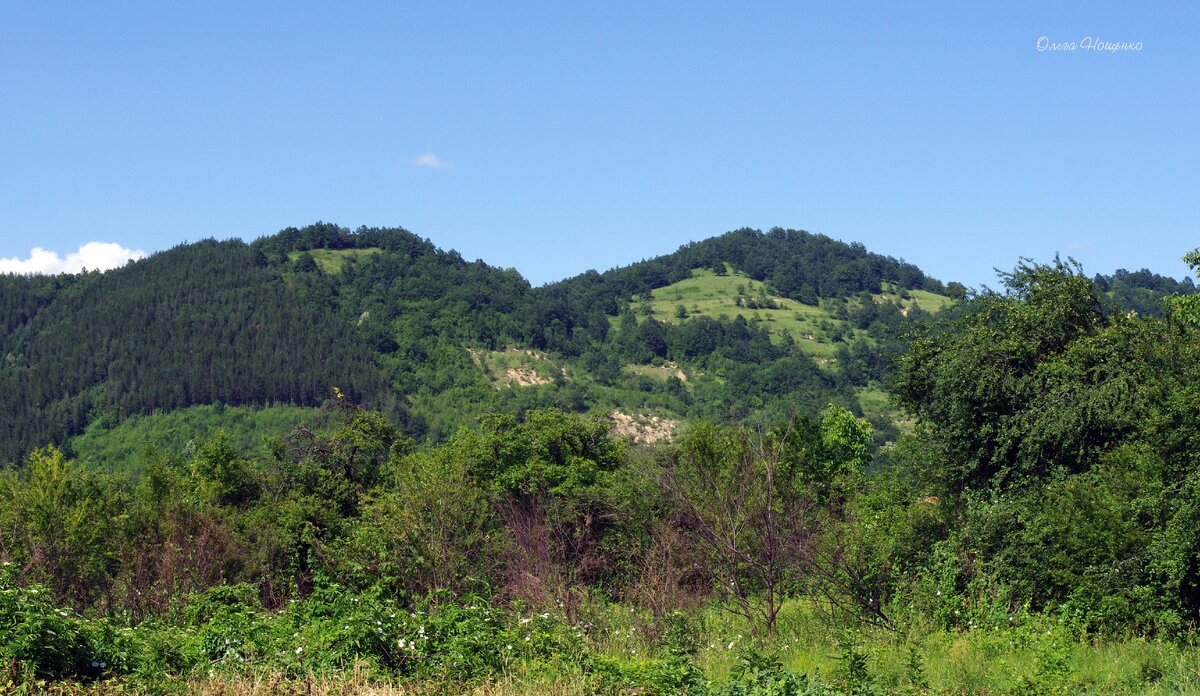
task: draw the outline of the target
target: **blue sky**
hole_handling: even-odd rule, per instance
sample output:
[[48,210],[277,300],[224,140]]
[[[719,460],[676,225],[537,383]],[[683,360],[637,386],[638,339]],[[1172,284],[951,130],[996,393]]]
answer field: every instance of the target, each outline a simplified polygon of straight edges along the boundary
[[[1200,9],[1198,3],[939,4],[671,3],[103,3],[6,2],[0,13],[0,259],[28,259],[36,246],[61,262],[90,241],[150,252],[207,237],[249,239],[322,219],[346,226],[402,226],[468,257],[518,269],[535,284],[631,262],[740,227],[789,227],[822,233],[917,263],[934,276],[978,286],[1025,256],[1047,261],[1057,252],[1080,259],[1089,273],[1146,267],[1178,277],[1188,273],[1178,257],[1200,244]],[[1140,50],[1088,50],[1086,39],[1140,45]]]

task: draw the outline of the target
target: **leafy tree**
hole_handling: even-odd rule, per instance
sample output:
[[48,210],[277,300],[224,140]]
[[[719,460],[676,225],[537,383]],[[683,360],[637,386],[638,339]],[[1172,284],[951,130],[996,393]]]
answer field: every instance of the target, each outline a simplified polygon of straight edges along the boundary
[[[1172,317],[1180,321],[1196,324],[1200,324],[1200,294],[1193,293],[1185,295],[1177,295],[1169,299],[1169,306]],[[1195,272],[1200,273],[1200,249],[1196,249],[1184,256],[1183,260]]]
[[446,590],[468,592],[492,575],[497,551],[494,536],[498,525],[491,502],[469,471],[471,464],[463,447],[447,446],[432,452],[413,454],[393,460],[388,482],[367,495],[362,510],[362,524],[355,529],[347,545],[348,571],[358,586],[395,582],[397,590],[410,597]]
[[192,476],[206,489],[206,496],[219,504],[228,505],[243,505],[253,500],[257,495],[258,484],[251,463],[242,457],[231,445],[228,434],[223,430],[218,430],[215,434],[201,441],[191,459]]
[[757,435],[744,428],[721,428],[705,423],[695,424],[675,451],[662,474],[664,490],[683,515],[684,527],[706,554],[702,568],[726,606],[755,625],[757,631],[772,634],[789,585],[820,559],[813,546],[820,528],[815,508],[829,499],[832,490],[843,490],[847,479],[865,464],[871,428],[843,409],[830,406],[818,421],[800,421],[767,435]]
[[292,269],[298,273],[311,273],[318,272],[319,268],[316,263],[314,258],[311,253],[305,251],[298,256]]
[[637,345],[642,362],[647,362],[654,357],[666,357],[668,350],[668,346],[665,332],[662,324],[651,317],[642,322],[638,327],[637,338]]
[[982,295],[973,302],[965,315],[954,321],[948,330],[931,331],[912,343],[908,352],[900,358],[894,387],[902,405],[930,425],[948,461],[946,484],[953,490],[990,483],[1012,482],[1028,475],[1043,475],[1056,466],[1078,469],[1086,452],[1061,450],[1025,427],[1024,418],[1034,415],[1029,411],[1043,378],[1053,377],[1053,373],[1038,373],[1039,365],[1051,363],[1078,339],[1094,336],[1107,324],[1091,282],[1081,274],[1077,265],[1057,260],[1051,266],[1022,262],[1013,273],[1002,276],[1006,293]]

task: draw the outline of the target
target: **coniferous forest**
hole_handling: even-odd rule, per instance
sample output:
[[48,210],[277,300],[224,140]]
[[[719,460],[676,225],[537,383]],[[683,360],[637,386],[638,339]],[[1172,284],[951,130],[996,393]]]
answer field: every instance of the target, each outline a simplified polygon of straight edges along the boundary
[[[739,229],[651,259],[534,288],[518,272],[463,258],[403,229],[347,229],[323,222],[246,242],[208,240],[179,246],[112,271],[50,276],[0,276],[0,610],[0,691],[19,693],[205,693],[920,694],[1193,693],[1200,690],[1200,304],[1193,284],[1139,270],[1090,275],[1071,259],[1019,260],[988,289],[930,278],[915,265],[807,231]],[[1200,250],[1184,258],[1200,271]]]

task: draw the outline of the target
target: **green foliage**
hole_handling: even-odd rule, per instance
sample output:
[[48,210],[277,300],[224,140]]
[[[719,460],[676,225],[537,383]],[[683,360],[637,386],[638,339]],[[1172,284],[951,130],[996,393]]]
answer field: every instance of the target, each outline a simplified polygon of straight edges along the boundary
[[[320,405],[332,385],[402,421],[404,431],[441,441],[482,413],[560,406],[579,411],[639,398],[617,382],[620,358],[643,362],[663,358],[695,360],[722,380],[731,377],[731,389],[708,389],[694,408],[711,417],[735,400],[735,421],[769,401],[774,422],[797,410],[810,412],[834,398],[836,370],[798,361],[775,365],[773,379],[757,382],[752,365],[780,360],[783,329],[803,337],[791,315],[810,311],[795,298],[842,296],[889,287],[887,307],[935,304],[934,295],[898,296],[900,288],[941,288],[913,266],[808,232],[739,230],[649,261],[601,274],[593,272],[536,290],[515,272],[463,260],[402,229],[346,228],[320,222],[245,244],[210,240],[179,247],[114,271],[48,279],[7,277],[0,288],[0,383],[11,397],[0,421],[0,461],[16,462],[37,445],[63,445],[90,426],[112,431],[129,417],[148,416],[197,405],[232,406]],[[683,322],[677,329],[650,322],[611,341],[612,318],[639,297],[651,312],[663,288],[690,279],[694,270],[708,279],[752,279],[746,307],[765,314],[764,322],[734,326],[736,311],[719,327],[721,312],[702,302],[672,302],[655,316]],[[473,365],[467,350],[495,350],[512,345],[547,351],[570,362],[586,353],[595,356],[577,381],[517,397],[496,393]],[[791,341],[791,349],[831,357],[836,349],[823,330],[812,340]],[[677,415],[686,415],[691,397],[652,387]],[[873,375],[887,372],[868,341],[859,350]],[[94,438],[76,452],[91,465],[98,463]],[[122,446],[125,453],[139,451],[141,440]],[[100,455],[111,464],[117,452]]]
[[1033,406],[1040,392],[1038,366],[1052,363],[1078,339],[1094,336],[1105,324],[1092,284],[1080,274],[1078,267],[1057,260],[1053,266],[1023,263],[1012,273],[1002,277],[1007,293],[982,295],[947,329],[914,341],[908,353],[901,357],[894,387],[902,405],[936,428],[936,436],[947,458],[946,485],[952,491],[1044,474],[1058,465],[1078,470],[1082,460],[1096,451],[1057,448],[1041,440],[1023,441],[1043,434],[1031,432],[1022,419],[1056,415]]
[[316,262],[311,253],[303,252],[298,255],[293,266],[293,271],[297,273],[314,273],[319,270]]
[[[663,488],[683,517],[686,533],[703,553],[701,567],[712,583],[714,591],[730,608],[752,622],[758,631],[772,634],[788,584],[815,568],[830,578],[842,575],[843,567],[833,568],[817,559],[843,559],[843,549],[830,549],[826,555],[813,550],[820,527],[815,507],[828,504],[848,489],[848,483],[865,463],[871,427],[840,407],[830,406],[817,421],[796,420],[790,427],[759,437],[742,428],[720,428],[704,423],[693,425],[662,473]],[[877,612],[882,599],[873,598]]]
[[111,587],[116,567],[116,551],[123,507],[105,480],[65,457],[59,449],[51,446],[34,452],[28,457],[24,471],[0,471],[0,522],[4,528],[5,557],[21,562],[24,576],[33,581],[48,584],[59,601],[74,601],[86,606],[105,596]]
[[[856,417],[847,409],[831,404],[820,415],[816,424],[820,439],[797,447],[791,445],[787,456],[800,456],[801,477],[803,481],[816,489],[818,500],[824,501],[835,495],[844,495],[852,478],[866,469],[871,460],[870,449],[873,428],[868,421]],[[801,438],[794,438],[793,442],[799,442]]]
[[[595,693],[1124,693],[1196,690],[1194,631],[1200,615],[1200,336],[1184,302],[1163,318],[1112,312],[1076,266],[1023,264],[1004,278],[1005,293],[982,292],[944,311],[904,356],[895,377],[901,399],[920,421],[882,448],[855,403],[882,401],[880,352],[894,348],[926,292],[880,280],[850,260],[837,283],[860,287],[854,296],[821,300],[829,331],[848,334],[838,371],[771,337],[769,307],[793,271],[749,252],[724,270],[768,320],[711,318],[694,298],[670,298],[690,315],[676,322],[637,318],[613,290],[621,278],[645,300],[691,273],[690,252],[598,280],[599,273],[535,293],[512,274],[469,263],[404,233],[315,226],[254,246],[247,265],[336,310],[343,329],[370,343],[392,388],[407,384],[414,408],[458,409],[433,423],[444,444],[414,442],[388,413],[361,408],[333,384],[320,414],[289,410],[305,420],[280,438],[279,411],[217,406],[126,419],[109,409],[80,443],[82,451],[127,452],[136,462],[92,466],[47,446],[0,475],[0,561],[0,686],[0,690],[70,688],[69,679],[145,691],[186,690],[194,679],[273,674],[288,681],[353,671],[435,692],[524,683],[540,689],[548,675]],[[99,281],[85,278],[31,283],[0,314],[12,345],[28,346],[37,333],[28,318]],[[678,428],[674,444],[625,446],[607,419],[579,414],[590,407],[647,416],[709,415]],[[507,358],[547,363],[547,383],[519,388],[487,380]],[[351,258],[337,275],[284,272],[289,254]],[[781,249],[807,239],[781,231],[764,246]],[[16,354],[0,370],[25,369]],[[542,353],[504,346],[539,344]],[[537,408],[550,400],[572,411]],[[707,246],[702,268],[716,265]],[[441,289],[455,302],[436,305]]]
[[474,579],[486,577],[487,562],[496,549],[488,533],[496,527],[495,515],[490,502],[469,472],[471,462],[460,448],[449,446],[428,453],[419,453],[393,460],[387,484],[378,488],[367,498],[362,511],[362,521],[347,543],[346,570],[358,586],[393,581],[398,591],[417,596],[427,591],[466,590]]
[[662,659],[647,659],[635,661],[628,661],[602,655],[594,655],[586,662],[585,667],[593,688],[599,694],[617,694],[633,692],[666,696],[670,694],[708,694],[707,683],[693,662],[683,657],[673,656]]
[[[1170,315],[1177,320],[1195,325],[1200,324],[1200,294],[1192,293],[1190,294],[1177,294],[1168,298],[1168,306]],[[1191,251],[1183,257],[1183,261],[1195,272],[1200,272],[1200,249]]]
[[852,634],[847,634],[841,637],[839,648],[839,664],[834,676],[850,693],[869,693],[873,691],[871,677],[868,667],[868,658],[859,643],[859,637]]
[[143,456],[148,450],[172,458],[181,457],[198,442],[223,430],[230,445],[239,452],[254,453],[262,450],[269,437],[282,438],[299,425],[314,431],[331,425],[337,416],[333,411],[289,406],[274,406],[262,408],[246,406],[200,405],[148,415],[133,415],[114,425],[95,420],[81,435],[71,439],[69,448],[79,462],[93,469],[108,471],[127,471],[137,476],[147,463]]
[[221,505],[244,505],[257,496],[257,483],[250,462],[242,458],[230,443],[228,435],[222,430],[218,430],[215,434],[202,440],[196,447],[190,463],[192,477],[204,487],[206,497]]
[[749,650],[739,655],[730,675],[724,682],[717,685],[711,691],[712,696],[823,696],[838,693],[832,686],[822,681],[819,676],[811,676],[785,669],[777,655],[757,650]]
[[499,493],[536,496],[544,495],[593,498],[601,493],[621,461],[622,451],[620,445],[608,436],[609,426],[606,422],[553,411],[528,412],[524,423],[511,416],[495,416],[484,419],[482,432],[462,432],[451,445],[451,449],[464,448],[471,450],[472,474],[481,485]]
[[1062,608],[1079,627],[1091,631],[1136,630],[1171,633],[1197,616],[1200,596],[1196,593],[1194,551],[1190,499],[1197,463],[1195,438],[1197,333],[1185,322],[1102,313],[1092,284],[1073,266],[1058,262],[1053,266],[1023,265],[1005,278],[1007,295],[981,295],[966,306],[962,317],[919,340],[902,360],[896,383],[902,401],[923,420],[936,464],[924,470],[923,483],[945,497],[958,527],[957,547],[940,546],[945,556],[929,568],[961,569],[949,596],[962,596],[968,586],[982,582],[1014,603],[1037,610]]
[[1200,621],[1200,470],[1194,470],[1175,492],[1174,511],[1151,548],[1147,550],[1150,560],[1150,568],[1162,584],[1168,595],[1178,599],[1187,612],[1180,619],[1186,622]]
[[13,660],[26,665],[38,676],[49,677],[86,674],[93,670],[90,666],[93,655],[80,619],[71,611],[58,608],[52,603],[49,590],[43,586],[20,587],[15,583],[16,567],[9,562],[0,566],[0,659]]

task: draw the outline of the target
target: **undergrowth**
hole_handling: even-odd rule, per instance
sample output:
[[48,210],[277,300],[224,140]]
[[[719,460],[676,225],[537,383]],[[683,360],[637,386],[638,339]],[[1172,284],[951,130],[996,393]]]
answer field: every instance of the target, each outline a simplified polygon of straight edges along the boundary
[[257,608],[249,586],[222,587],[194,596],[179,622],[146,621],[135,627],[85,617],[53,604],[45,587],[15,585],[11,566],[0,571],[0,693],[399,694],[475,693],[480,694],[706,694],[710,696],[833,694],[961,694],[1185,693],[1200,690],[1200,651],[1190,644],[1132,636],[1100,638],[1082,633],[1061,617],[1023,614],[1012,626],[951,630],[914,626],[896,631],[835,626],[813,603],[794,599],[786,605],[775,636],[756,639],[743,620],[711,608],[670,614],[655,628],[653,619],[620,604],[592,601],[573,625],[560,613],[534,610],[515,604],[502,607],[482,596],[431,595],[407,608],[375,592],[353,593],[331,584],[275,613]]

